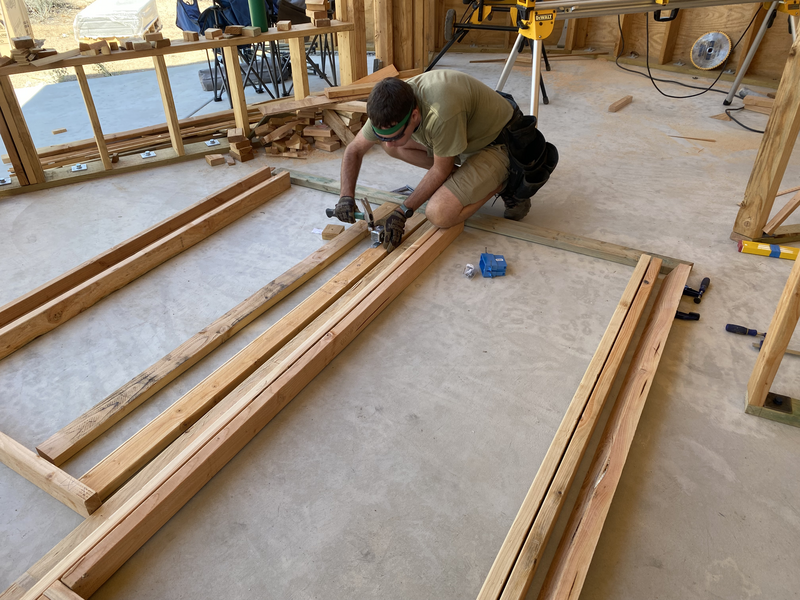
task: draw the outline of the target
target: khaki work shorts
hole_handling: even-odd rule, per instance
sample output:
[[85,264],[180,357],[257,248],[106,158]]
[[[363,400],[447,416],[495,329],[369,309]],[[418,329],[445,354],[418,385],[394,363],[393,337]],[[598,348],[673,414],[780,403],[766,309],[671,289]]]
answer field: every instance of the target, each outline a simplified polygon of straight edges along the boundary
[[462,164],[443,184],[465,207],[480,201],[505,184],[508,178],[510,164],[505,145],[493,145],[462,158]]

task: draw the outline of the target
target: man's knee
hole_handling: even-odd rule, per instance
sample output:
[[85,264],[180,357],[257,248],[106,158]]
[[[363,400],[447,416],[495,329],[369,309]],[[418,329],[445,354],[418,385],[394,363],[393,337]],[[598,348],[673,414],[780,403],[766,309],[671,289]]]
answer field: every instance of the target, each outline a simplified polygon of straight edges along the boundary
[[463,208],[460,202],[451,193],[447,194],[441,192],[444,188],[440,188],[429,201],[425,211],[426,219],[435,226],[441,228],[448,228],[460,223],[459,217]]

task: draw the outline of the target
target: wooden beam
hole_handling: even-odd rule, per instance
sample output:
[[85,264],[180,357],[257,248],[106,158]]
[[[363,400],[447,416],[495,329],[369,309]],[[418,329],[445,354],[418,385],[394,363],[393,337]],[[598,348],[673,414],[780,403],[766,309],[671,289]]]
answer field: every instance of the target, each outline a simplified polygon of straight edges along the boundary
[[24,0],[0,0],[0,10],[2,13],[3,23],[8,42],[9,49],[14,49],[10,39],[17,37],[29,37],[34,38],[34,35],[29,16],[27,7]]
[[381,65],[385,66],[392,65],[394,61],[393,44],[393,16],[392,12],[393,0],[373,0],[373,12],[375,57],[381,61]]
[[305,49],[304,38],[293,38],[288,41],[292,68],[292,77],[294,96],[295,100],[301,100],[309,95],[309,85]]
[[49,600],[84,600],[71,590],[59,580],[54,582],[44,593],[44,596]]
[[[693,265],[693,263],[664,255],[653,253],[576,235],[500,218],[477,214],[467,220],[464,224],[468,227],[535,243],[630,266],[636,266],[642,255],[647,254],[662,260],[662,274],[666,274],[679,264]],[[319,190],[339,195],[340,188],[338,180],[290,170],[292,184]],[[385,202],[401,203],[406,196],[359,185],[355,188],[357,196],[366,198],[375,205]],[[282,168],[275,171],[282,172]]]
[[95,491],[60,469],[49,463],[5,434],[0,433],[0,461],[32,483],[78,513],[86,517],[93,513],[101,504],[101,500]]
[[351,300],[361,289],[385,270],[399,253],[396,251],[376,266],[330,308],[299,334],[243,384],[220,402],[112,496],[92,515],[83,521],[57,545],[29,568],[0,596],[0,600],[20,600],[26,592],[48,575],[63,557],[75,549],[158,474],[175,458],[212,426],[216,420],[234,405],[242,395],[249,392],[262,376],[281,362],[310,337],[338,308]]
[[161,238],[231,200],[271,176],[271,168],[265,167],[210,196],[190,206],[121,243],[57,277],[28,293],[0,307],[0,327],[4,326],[88,279],[97,275],[107,268],[124,260]]
[[[357,224],[263,287],[115,391],[91,409],[55,433],[36,447],[39,454],[55,464],[60,465],[172,381],[319,272],[367,236],[366,224],[362,223]],[[189,426],[188,417],[184,416],[181,425],[184,429]],[[94,473],[106,460],[89,472]],[[101,496],[105,498],[110,494],[104,490]]]
[[[30,184],[35,184],[45,180],[44,173],[17,97],[9,76],[0,76],[0,112],[4,117],[14,143],[15,149],[19,156],[24,169],[25,176]],[[7,188],[12,186],[3,186]]]
[[[353,82],[349,88],[362,84],[375,83],[384,79],[399,76],[399,72],[392,63],[380,69],[365,77]],[[336,90],[343,89],[340,87],[338,88],[327,88],[327,89]],[[347,110],[336,108],[334,105],[333,110]],[[347,94],[338,94],[342,96]],[[370,87],[368,91],[372,91]],[[366,112],[365,107],[363,112]]]
[[766,225],[763,230],[764,234],[769,235],[773,235],[778,228],[800,205],[800,193],[796,193],[787,203]]
[[634,15],[632,14],[623,14],[621,17],[621,32],[618,31],[617,38],[614,49],[613,57],[620,57],[626,49],[630,51],[632,47],[630,42],[631,38],[631,31]]
[[[603,376],[604,368],[614,349],[615,343],[626,322],[630,309],[646,277],[651,261],[650,256],[642,256],[612,316],[611,320],[567,410],[533,482],[486,578],[478,596],[478,600],[495,600],[506,597],[507,582],[514,572],[520,553],[524,551],[528,537],[532,531],[536,519],[551,487],[551,483],[559,472],[562,459],[570,446],[570,441],[581,424],[584,413],[598,383]],[[528,551],[534,550],[528,544]],[[521,575],[517,570],[517,578]],[[653,285],[651,280],[647,285]]]
[[[424,56],[425,39],[425,31],[424,10],[423,5],[425,0],[412,1],[413,26],[413,56],[411,69],[420,69],[424,68],[426,60]],[[411,20],[412,15],[408,15],[409,20]]]
[[800,317],[800,260],[796,260],[794,264],[768,329],[768,335],[766,336],[747,386],[746,405],[757,407],[763,406]]
[[95,106],[84,69],[81,65],[74,66],[74,68],[86,108],[94,136],[100,158],[105,169],[110,170],[113,168]]
[[575,19],[569,19],[567,22],[567,32],[566,34],[564,50],[571,53],[574,49],[585,47],[586,39],[588,31],[588,23],[589,19],[583,18],[579,18]]
[[153,59],[159,87],[166,118],[167,125],[173,149],[177,155],[184,155],[185,151],[181,134],[180,125],[177,115],[169,77],[165,60],[163,56],[155,56]]
[[672,61],[677,38],[679,33],[684,10],[679,10],[675,19],[666,23],[661,45],[659,52],[658,64],[662,65]]
[[[223,48],[223,55],[225,64],[228,83],[228,89],[230,96],[236,127],[242,129],[245,136],[250,136],[250,129],[249,116],[246,102],[241,70],[239,61],[238,50],[236,46],[227,46]],[[305,60],[303,56],[303,60],[297,67],[303,71],[305,68]]]
[[540,594],[538,600],[554,600],[558,598],[578,598],[630,449],[642,411],[659,364],[690,270],[687,266],[681,265],[665,278],[651,314],[628,370],[619,395],[602,437]]
[[21,186],[25,186],[29,184],[20,156],[16,149],[13,138],[3,115],[0,113],[0,136],[8,153],[9,161],[12,165],[19,184]]
[[375,81],[357,84],[356,83],[344,86],[330,87],[325,88],[324,92],[326,97],[330,100],[337,100],[344,97],[348,97],[356,95],[366,97],[370,94],[375,84]]
[[240,449],[355,337],[456,238],[462,228],[457,226],[446,230],[427,230],[398,254],[399,249],[389,255],[393,265],[340,308],[301,346],[289,355],[281,366],[256,388],[223,413],[200,435],[116,511],[70,551],[20,597],[24,600],[36,600],[55,580],[60,579],[79,595],[87,597],[95,590],[131,555],[173,514]]
[[800,129],[800,37],[792,45],[776,95],[774,106],[768,120],[742,202],[734,224],[733,233],[752,239],[759,238],[769,218],[770,213]]
[[[366,263],[370,268],[385,255],[385,249],[367,254],[370,260],[365,261],[363,256],[312,295],[307,300],[270,328],[211,375],[191,390],[101,461],[81,478],[83,482],[97,490],[101,498],[107,498],[143,466],[256,370],[261,365],[333,302],[363,275]],[[379,208],[375,212],[376,218],[384,218],[396,205],[389,205],[386,209]],[[366,236],[366,227],[356,228],[357,241]],[[181,346],[189,347],[188,342]],[[353,245],[348,243],[346,249]],[[359,273],[357,278],[352,274]]]
[[353,31],[340,33],[338,38],[339,46],[339,57],[341,81],[344,86],[367,75],[366,32],[365,0],[336,0],[336,20],[349,22],[353,24]]
[[323,122],[331,128],[341,140],[342,144],[346,146],[354,140],[355,136],[344,123],[339,115],[334,111],[325,109],[323,112]]
[[283,174],[271,178],[220,207],[195,220],[155,243],[103,272],[0,329],[0,358],[5,357],[37,337],[55,328],[88,308],[101,299],[224,227],[273,197],[289,188],[289,176]]

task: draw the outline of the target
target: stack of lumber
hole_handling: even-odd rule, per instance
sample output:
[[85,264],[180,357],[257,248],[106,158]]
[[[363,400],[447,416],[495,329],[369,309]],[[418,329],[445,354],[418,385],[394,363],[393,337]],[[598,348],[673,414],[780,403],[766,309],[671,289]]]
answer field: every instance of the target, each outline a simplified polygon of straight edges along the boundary
[[[661,259],[642,254],[640,259],[595,353],[584,375],[532,484],[489,572],[477,600],[521,600],[525,598],[582,459],[646,308],[661,268]],[[618,397],[617,407],[633,403],[641,407],[646,399],[690,271],[690,266],[680,263],[664,279]],[[571,521],[572,528],[580,526],[590,532],[582,542],[576,541],[575,530],[566,532],[543,592],[545,598],[578,598],[583,579],[564,576],[564,557],[569,553],[570,569],[578,569],[584,576],[588,568],[587,556],[591,557],[602,523],[601,518],[589,519],[580,515]],[[611,472],[622,471],[616,456],[613,463],[601,461],[590,488],[593,493],[605,474],[612,482]],[[633,437],[634,425],[622,434],[614,430],[607,444],[602,443],[597,454],[606,457],[609,444],[624,443]],[[613,495],[604,494],[606,511]],[[558,593],[553,593],[556,578],[559,582]]]
[[314,2],[306,2],[306,14],[311,20],[312,24],[316,27],[326,27],[330,26],[329,12],[330,8],[328,0],[314,0]]
[[329,109],[317,110],[313,108],[297,110],[294,114],[269,118],[267,122],[255,128],[255,140],[264,147],[267,154],[293,158],[305,158],[313,148],[328,152],[332,152],[351,142],[366,120],[366,104],[362,102],[351,102],[334,105]]
[[1,66],[15,62],[25,65],[35,60],[50,57],[57,54],[56,50],[43,48],[43,40],[35,40],[28,36],[24,36],[11,39],[12,48],[10,53],[12,57],[3,57]]
[[240,162],[246,162],[254,158],[254,149],[249,139],[244,134],[242,128],[232,128],[227,131],[227,139],[229,143],[230,154]]

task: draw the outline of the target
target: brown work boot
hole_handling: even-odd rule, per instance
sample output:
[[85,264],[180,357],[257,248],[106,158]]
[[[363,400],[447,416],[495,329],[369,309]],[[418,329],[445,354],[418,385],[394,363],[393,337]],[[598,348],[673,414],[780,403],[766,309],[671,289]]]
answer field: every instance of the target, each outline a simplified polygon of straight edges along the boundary
[[504,203],[505,205],[504,218],[517,221],[522,220],[529,212],[531,208],[531,202],[530,198],[522,199],[508,198],[503,198]]

